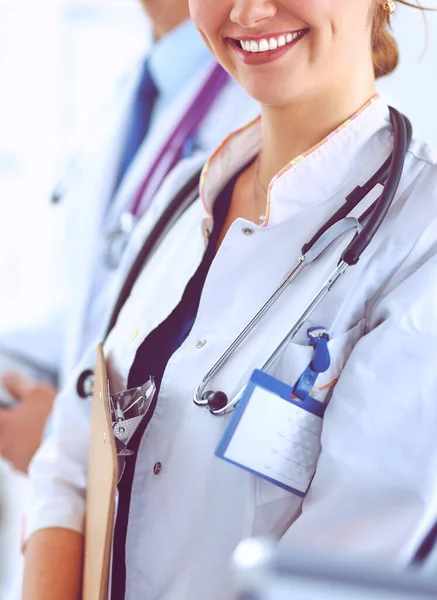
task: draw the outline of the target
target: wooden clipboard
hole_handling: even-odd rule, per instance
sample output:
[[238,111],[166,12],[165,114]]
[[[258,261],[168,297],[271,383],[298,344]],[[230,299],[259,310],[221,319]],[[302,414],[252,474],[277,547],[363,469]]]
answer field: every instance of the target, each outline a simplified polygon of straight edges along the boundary
[[96,365],[92,405],[91,429],[85,523],[85,545],[82,600],[106,600],[108,592],[113,533],[114,529],[115,505],[118,472],[117,453],[113,433],[109,397],[107,372],[102,344],[97,347]]

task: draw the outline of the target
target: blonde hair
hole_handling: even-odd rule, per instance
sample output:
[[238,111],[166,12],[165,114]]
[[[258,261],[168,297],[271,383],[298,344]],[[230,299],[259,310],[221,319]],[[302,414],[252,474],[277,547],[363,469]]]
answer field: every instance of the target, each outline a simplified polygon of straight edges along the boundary
[[[397,43],[391,33],[391,24],[390,15],[384,10],[383,6],[375,3],[375,7],[372,25],[372,55],[375,77],[378,78],[391,73],[395,70],[399,60],[399,52]],[[435,10],[412,4],[404,0],[396,0],[401,4],[424,11],[427,10]]]

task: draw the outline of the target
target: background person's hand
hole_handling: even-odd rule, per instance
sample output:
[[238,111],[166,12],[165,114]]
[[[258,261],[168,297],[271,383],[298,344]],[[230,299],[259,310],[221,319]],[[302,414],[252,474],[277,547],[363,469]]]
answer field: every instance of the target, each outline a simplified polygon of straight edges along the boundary
[[0,409],[0,455],[9,462],[16,469],[26,473],[30,462],[41,442],[46,422],[52,408],[54,400],[57,394],[57,389],[50,384],[32,380],[25,377],[16,372],[6,372],[1,378],[3,386],[17,402],[13,407]]

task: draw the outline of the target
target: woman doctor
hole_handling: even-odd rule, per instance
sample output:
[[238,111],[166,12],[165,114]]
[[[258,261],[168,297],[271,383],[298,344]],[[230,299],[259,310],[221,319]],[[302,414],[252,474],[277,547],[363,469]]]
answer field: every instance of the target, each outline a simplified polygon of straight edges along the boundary
[[[190,207],[167,235],[141,273],[104,347],[112,393],[143,384],[152,373],[159,389],[156,407],[121,480],[114,548],[112,599],[117,600],[221,600],[233,597],[228,571],[230,556],[242,537],[267,534],[291,545],[379,559],[386,563],[408,559],[426,511],[435,498],[437,467],[437,154],[428,144],[411,142],[398,190],[389,214],[360,261],[341,278],[307,324],[325,326],[329,332],[330,368],[319,376],[311,395],[320,403],[327,403],[317,470],[305,499],[214,456],[228,422],[193,404],[192,395],[204,375],[284,277],[303,246],[343,203],[349,192],[370,178],[393,151],[393,133],[387,105],[375,93],[375,76],[392,71],[397,61],[396,46],[387,31],[394,2],[368,0],[191,0],[192,17],[215,57],[262,106],[262,118],[230,136],[214,154],[203,171],[199,201]],[[38,454],[31,469],[33,495],[27,530],[25,600],[77,599],[80,580],[89,408],[74,392],[75,380],[55,410],[55,432]],[[230,398],[247,383],[254,368],[261,366],[335,265],[351,234],[341,237],[291,285],[210,384],[211,389],[225,391]],[[311,360],[312,348],[306,344],[306,326],[287,348],[271,374],[292,386]],[[159,193],[168,201],[181,181],[175,175]]]

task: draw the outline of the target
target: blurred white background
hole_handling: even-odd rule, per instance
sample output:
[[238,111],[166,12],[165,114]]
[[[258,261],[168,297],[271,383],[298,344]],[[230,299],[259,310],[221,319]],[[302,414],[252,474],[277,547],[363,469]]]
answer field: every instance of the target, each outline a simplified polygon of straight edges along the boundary
[[101,107],[120,75],[134,56],[138,56],[144,47],[147,33],[147,24],[139,5],[135,0],[46,0],[39,2],[28,0],[0,0],[0,171],[0,274],[2,282],[0,300],[0,328],[26,314],[30,317],[47,309],[61,291],[47,288],[50,269],[55,268],[53,261],[54,223],[58,213],[48,201],[50,191],[87,129],[92,129]]
[[[148,40],[148,28],[137,0],[0,0],[0,329],[24,321],[35,319],[51,308],[62,295],[62,285],[50,286],[59,268],[56,254],[57,210],[49,201],[50,193],[68,159],[97,118],[100,108],[128,64],[143,52]],[[437,14],[428,15],[429,39],[425,55],[425,27],[419,11],[400,7],[394,22],[395,35],[400,44],[401,62],[397,72],[380,83],[379,88],[388,101],[404,111],[413,121],[416,135],[437,143]],[[7,598],[6,588],[11,580],[19,543],[20,517],[26,496],[26,485],[22,478],[12,475],[0,460],[0,484],[2,488],[3,512],[0,524],[0,565],[3,587],[0,582],[0,599]],[[429,5],[437,7],[437,0],[429,0]]]

